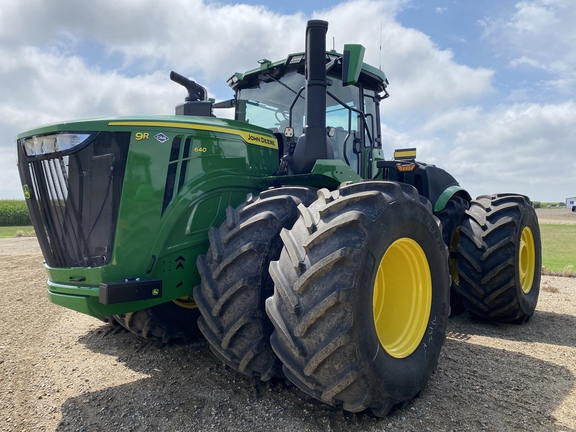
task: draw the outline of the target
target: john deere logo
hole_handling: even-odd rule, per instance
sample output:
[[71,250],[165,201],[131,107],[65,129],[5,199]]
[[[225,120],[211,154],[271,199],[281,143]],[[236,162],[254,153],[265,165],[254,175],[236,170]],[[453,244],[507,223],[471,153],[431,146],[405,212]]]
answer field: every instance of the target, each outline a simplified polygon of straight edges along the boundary
[[24,195],[25,199],[30,199],[31,197],[30,189],[29,189],[28,185],[24,185],[23,188]]
[[153,137],[161,143],[163,143],[170,139],[163,133],[159,133],[157,134]]

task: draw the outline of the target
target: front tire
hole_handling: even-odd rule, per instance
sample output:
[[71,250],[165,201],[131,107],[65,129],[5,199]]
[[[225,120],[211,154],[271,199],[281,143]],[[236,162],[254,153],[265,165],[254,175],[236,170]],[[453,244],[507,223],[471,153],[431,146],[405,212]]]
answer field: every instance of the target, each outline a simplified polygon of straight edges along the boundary
[[200,329],[210,345],[211,350],[220,360],[237,371],[250,376],[258,376],[265,381],[276,375],[281,375],[280,363],[270,347],[269,338],[273,328],[264,311],[264,301],[273,292],[273,284],[268,271],[270,261],[278,258],[282,245],[279,234],[282,228],[291,227],[298,215],[297,206],[302,203],[308,205],[316,199],[316,189],[304,187],[284,187],[264,191],[257,198],[250,195],[246,203],[235,209],[228,207],[226,220],[219,229],[213,228],[209,231],[210,247],[206,255],[199,256],[197,262],[202,284],[194,289],[194,297],[202,315],[198,322]]
[[114,315],[114,319],[126,329],[142,338],[164,344],[174,341],[186,341],[196,339],[200,334],[197,323],[198,318],[200,314],[194,303],[189,298],[185,298],[168,302],[152,307],[137,311],[119,315]]
[[325,189],[319,191],[319,200],[307,208],[299,207],[301,215],[291,230],[282,231],[284,247],[279,260],[271,263],[270,271],[275,284],[274,295],[266,301],[266,310],[275,327],[271,340],[273,348],[283,363],[283,370],[288,379],[306,393],[329,404],[340,406],[349,411],[358,412],[370,408],[375,415],[385,416],[392,407],[405,404],[422,390],[436,366],[445,335],[450,281],[447,252],[443,241],[438,219],[432,215],[429,201],[423,202],[413,186],[391,182],[364,182],[343,187],[331,193]]
[[482,196],[472,201],[461,228],[458,250],[460,255],[458,266],[460,281],[458,288],[466,308],[475,315],[498,322],[523,323],[533,315],[539,296],[541,272],[541,243],[540,232],[536,213],[529,199],[523,195],[498,194],[487,196]]

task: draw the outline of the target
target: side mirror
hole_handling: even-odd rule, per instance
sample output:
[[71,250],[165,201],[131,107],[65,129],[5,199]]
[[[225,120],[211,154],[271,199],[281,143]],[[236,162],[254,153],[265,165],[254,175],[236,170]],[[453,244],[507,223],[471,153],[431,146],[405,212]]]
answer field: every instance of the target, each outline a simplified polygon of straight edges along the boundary
[[355,85],[358,81],[360,73],[362,68],[365,49],[361,44],[344,44],[344,51],[342,59],[342,81],[344,86],[351,85]]

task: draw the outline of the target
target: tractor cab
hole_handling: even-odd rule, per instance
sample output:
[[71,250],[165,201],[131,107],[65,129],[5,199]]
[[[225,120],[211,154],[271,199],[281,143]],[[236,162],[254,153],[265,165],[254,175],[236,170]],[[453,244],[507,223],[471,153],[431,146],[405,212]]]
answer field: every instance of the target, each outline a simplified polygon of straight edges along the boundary
[[[326,92],[321,104],[317,105],[318,100],[309,100],[315,106],[309,107],[306,100],[305,53],[290,54],[285,60],[274,62],[264,59],[259,61],[260,67],[244,74],[236,73],[227,82],[235,92],[235,119],[272,130],[279,141],[279,154],[282,159],[278,174],[309,172],[316,159],[338,159],[343,161],[361,176],[365,176],[373,150],[381,148],[379,112],[379,102],[388,96],[386,89],[388,82],[383,72],[362,62],[363,47],[359,45],[346,45],[343,55],[330,50],[325,56],[326,72]],[[322,127],[327,142],[325,154],[314,158],[303,156],[292,164],[288,161],[294,157],[298,159],[298,148],[311,122],[306,112],[325,113]]]

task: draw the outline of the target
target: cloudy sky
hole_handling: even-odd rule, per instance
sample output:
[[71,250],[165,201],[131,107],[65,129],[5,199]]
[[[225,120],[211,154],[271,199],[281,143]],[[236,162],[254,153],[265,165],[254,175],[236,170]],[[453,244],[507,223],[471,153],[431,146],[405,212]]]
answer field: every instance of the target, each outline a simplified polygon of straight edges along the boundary
[[234,2],[203,0],[102,0],[89,2],[74,0],[2,0],[0,11],[0,198],[23,198],[16,169],[15,135],[37,125],[74,119],[151,114],[173,114],[174,106],[184,99],[183,89],[167,78],[173,69],[203,84],[214,99],[223,100],[233,95],[224,82],[235,72],[253,69],[261,58],[276,60],[303,49],[306,20],[317,18],[329,21],[328,45],[341,51],[344,43],[362,43],[366,48],[365,62],[382,67],[390,81],[390,97],[382,105],[385,156],[391,158],[394,148],[418,147],[418,159],[448,169],[473,196],[497,192],[527,193],[535,201],[561,201],[576,194],[576,2],[572,0],[493,0],[473,1],[445,0],[395,0],[305,1],[249,0]]

